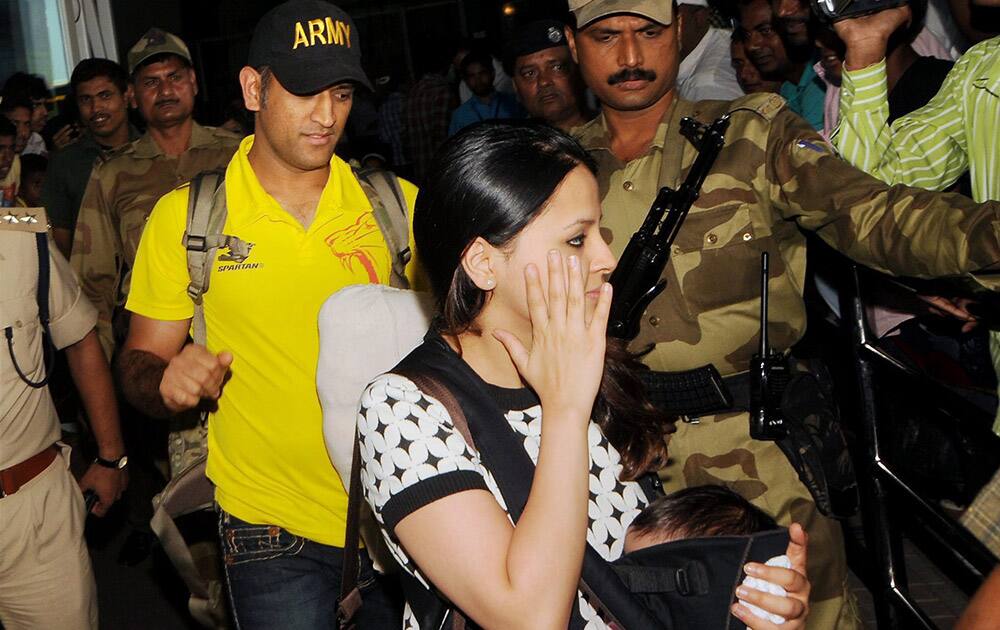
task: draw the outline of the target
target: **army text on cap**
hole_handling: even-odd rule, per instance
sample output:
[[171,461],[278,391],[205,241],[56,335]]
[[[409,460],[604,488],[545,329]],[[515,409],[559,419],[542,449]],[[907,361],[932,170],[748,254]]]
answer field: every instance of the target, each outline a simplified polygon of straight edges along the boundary
[[319,44],[351,47],[350,36],[350,25],[340,20],[335,21],[329,17],[296,22],[294,31],[294,42],[292,50],[296,49],[301,45],[308,47],[316,45],[318,40]]

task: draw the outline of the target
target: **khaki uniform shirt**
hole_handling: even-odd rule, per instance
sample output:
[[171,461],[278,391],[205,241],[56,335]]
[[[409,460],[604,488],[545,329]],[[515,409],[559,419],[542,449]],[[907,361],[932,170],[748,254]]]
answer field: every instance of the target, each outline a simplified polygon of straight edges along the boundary
[[806,241],[801,229],[813,231],[834,248],[861,263],[884,272],[923,278],[984,272],[978,279],[985,283],[1000,261],[1000,202],[977,204],[962,195],[937,193],[901,186],[890,187],[852,167],[835,155],[825,141],[775,95],[752,95],[730,102],[676,100],[666,114],[646,155],[624,164],[613,155],[603,114],[574,132],[598,163],[605,237],[618,257],[644,218],[660,186],[678,187],[696,155],[696,149],[679,133],[679,122],[687,115],[708,123],[726,111],[732,112],[725,145],[679,233],[663,276],[669,286],[647,309],[633,350],[656,344],[644,360],[653,370],[682,370],[713,363],[723,375],[746,371],[757,347],[759,330],[760,253],[770,252],[769,332],[773,348],[788,350],[804,334],[806,314],[802,297],[806,266]]
[[[48,223],[43,211],[36,208],[25,209],[0,209],[0,328],[11,330],[13,352],[19,368],[34,382],[44,378],[42,330],[37,306],[38,260],[36,233],[45,232]],[[8,348],[4,347],[0,353],[0,470],[30,458],[60,438],[59,421],[47,387],[32,388],[20,378],[11,360]],[[84,297],[71,269],[50,238],[49,249],[50,286],[49,291],[50,326],[53,345],[61,349],[80,341],[95,327],[97,311]],[[38,223],[10,222],[6,216],[24,217],[27,213],[38,219]],[[5,334],[0,343],[7,346]]]
[[106,159],[94,165],[80,208],[71,257],[71,265],[78,275],[85,294],[98,309],[98,330],[102,346],[110,358],[114,345],[111,323],[117,308],[123,304],[128,291],[129,275],[147,217],[158,199],[202,171],[225,168],[239,144],[240,137],[228,131],[194,124],[189,148],[178,157],[166,156],[148,133],[119,149]]

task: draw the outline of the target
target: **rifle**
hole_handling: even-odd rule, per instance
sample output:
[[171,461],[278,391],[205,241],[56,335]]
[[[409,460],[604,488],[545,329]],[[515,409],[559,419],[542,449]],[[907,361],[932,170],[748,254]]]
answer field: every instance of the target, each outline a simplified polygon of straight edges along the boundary
[[631,340],[637,336],[643,314],[648,306],[666,288],[666,280],[661,280],[661,276],[669,260],[670,249],[692,205],[698,198],[702,185],[724,144],[724,135],[730,121],[727,114],[708,125],[704,125],[689,117],[681,119],[681,133],[698,149],[698,154],[684,181],[676,191],[666,186],[660,189],[643,223],[631,238],[609,280],[613,288],[613,296],[607,334],[620,339]]

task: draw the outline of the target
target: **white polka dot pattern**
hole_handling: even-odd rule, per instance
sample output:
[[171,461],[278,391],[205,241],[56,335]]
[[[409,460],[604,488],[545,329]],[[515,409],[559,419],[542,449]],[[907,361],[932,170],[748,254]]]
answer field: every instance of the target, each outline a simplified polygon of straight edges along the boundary
[[[420,391],[412,381],[397,374],[385,374],[373,381],[363,394],[358,419],[362,462],[361,479],[365,496],[380,524],[391,552],[404,569],[426,585],[427,581],[409,559],[396,540],[387,534],[382,510],[395,496],[435,476],[455,471],[471,471],[480,475],[500,506],[506,511],[506,506],[495,480],[452,423],[446,409],[436,400]],[[621,470],[620,456],[593,421],[588,432],[590,459],[590,486],[588,543],[606,560],[615,560],[621,556],[626,528],[648,502],[638,483],[618,481]],[[533,461],[537,462],[541,436],[542,411],[539,404],[527,409],[506,411],[505,416],[513,430],[522,438],[525,449]],[[580,593],[579,606],[588,630],[607,628],[598,614]],[[404,628],[418,630],[417,622],[408,607],[404,616]]]

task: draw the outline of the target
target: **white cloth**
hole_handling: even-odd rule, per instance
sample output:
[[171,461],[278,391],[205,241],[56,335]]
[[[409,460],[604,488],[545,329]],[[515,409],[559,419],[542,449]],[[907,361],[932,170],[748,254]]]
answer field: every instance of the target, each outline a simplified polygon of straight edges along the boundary
[[[787,593],[783,587],[761,579],[748,576],[743,581],[742,585],[763,592],[786,597]],[[776,614],[768,612],[754,605],[742,600],[738,600],[756,616],[769,621],[777,625],[785,623],[786,619]],[[766,565],[771,566],[776,566],[790,569],[792,566],[789,558],[785,555],[780,555],[767,560]]]
[[[929,0],[925,22],[925,30],[930,32],[948,52],[951,60],[957,60],[965,51],[969,47],[966,39],[952,17],[948,0]],[[919,54],[926,56],[939,56],[936,54],[921,52],[917,50]]]
[[[414,348],[419,345],[428,329],[433,308],[432,297],[428,294],[396,289],[385,285],[367,284],[346,287],[336,292],[324,303],[319,315],[319,332],[320,346],[317,370],[317,389],[323,413],[323,435],[328,454],[343,483],[345,490],[350,491],[350,476],[359,402],[366,387],[376,376],[390,370]],[[380,532],[369,511],[363,510],[361,525],[361,535],[377,569],[393,565]]]
[[678,92],[681,98],[693,101],[710,99],[721,100],[731,100],[745,96],[737,81],[735,71],[732,66],[730,44],[731,30],[712,27],[708,30],[699,43],[680,63],[677,80]]
[[323,433],[329,456],[348,492],[359,401],[364,390],[375,377],[392,369],[403,357],[420,344],[429,327],[433,307],[431,295],[396,289],[385,285],[369,284],[349,286],[336,292],[326,300],[319,313],[319,332],[320,346],[317,371],[317,389],[323,412]]
[[48,154],[47,148],[43,138],[38,132],[32,132],[22,154],[36,154],[44,156]]

